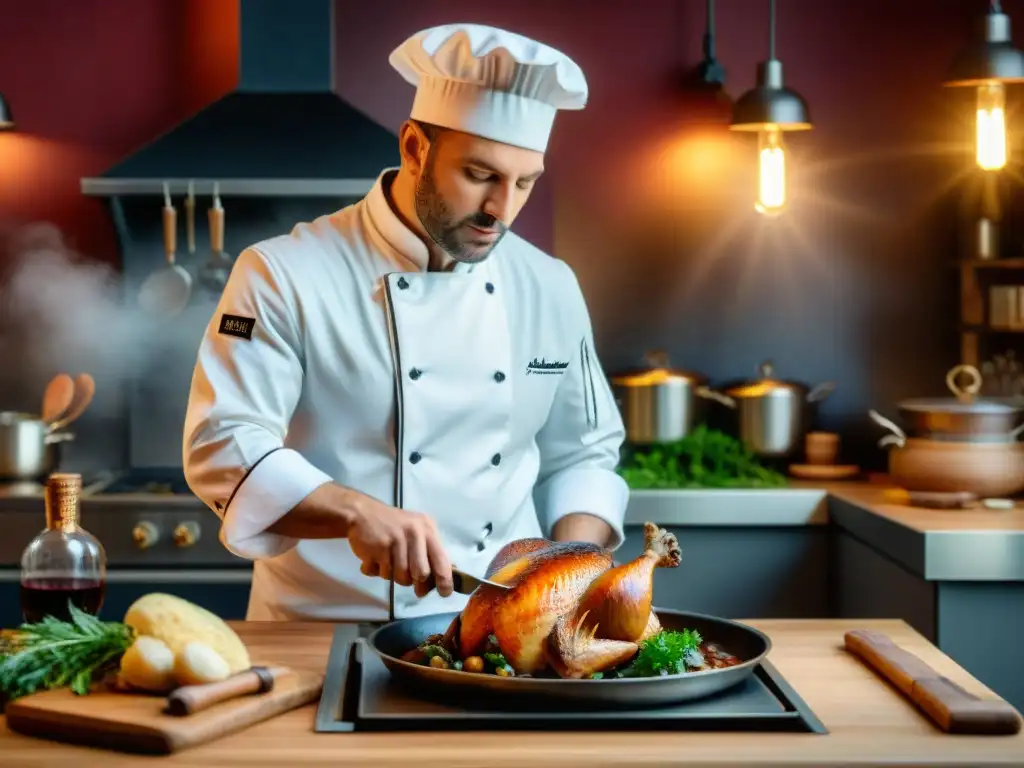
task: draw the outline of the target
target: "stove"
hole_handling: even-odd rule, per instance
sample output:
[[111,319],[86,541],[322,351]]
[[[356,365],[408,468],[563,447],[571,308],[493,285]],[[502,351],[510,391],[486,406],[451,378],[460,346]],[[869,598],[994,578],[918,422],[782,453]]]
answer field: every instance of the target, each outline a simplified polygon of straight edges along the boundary
[[[228,551],[219,540],[220,519],[189,490],[181,468],[135,468],[101,473],[83,473],[81,524],[101,542],[107,556],[107,594],[102,615],[106,617],[121,617],[132,601],[142,594],[153,591],[172,592],[229,619],[245,618],[253,563]],[[20,577],[20,559],[24,547],[44,526],[43,483],[11,483],[0,486],[0,514],[5,534],[0,539],[0,626],[16,626],[20,621],[17,587]]]
[[473,699],[473,706],[414,696],[394,680],[378,656],[366,646],[365,632],[350,625],[338,625],[333,636],[321,698],[315,722],[316,733],[436,731],[502,730],[617,731],[748,731],[828,734],[827,729],[769,661],[763,661],[749,679],[712,697],[667,707],[573,711],[564,703],[510,707],[508,701]]
[[186,482],[183,470],[179,468],[133,468],[125,472],[115,475],[111,481],[95,490],[95,494],[110,495],[118,495],[129,494],[133,495],[180,496],[193,496]]

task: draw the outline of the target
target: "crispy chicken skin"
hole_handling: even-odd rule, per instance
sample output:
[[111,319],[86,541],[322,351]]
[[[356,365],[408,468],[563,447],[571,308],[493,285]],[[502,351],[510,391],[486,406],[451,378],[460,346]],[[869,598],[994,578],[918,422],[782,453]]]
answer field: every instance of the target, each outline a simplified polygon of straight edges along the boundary
[[493,633],[504,656],[517,674],[536,674],[550,670],[564,678],[580,678],[611,668],[630,659],[637,651],[639,643],[662,629],[651,609],[655,567],[678,567],[682,555],[675,536],[651,523],[644,524],[645,548],[639,558],[615,567],[610,551],[593,544],[577,542],[556,543],[542,539],[524,539],[509,543],[496,554],[486,572],[487,579],[513,587],[506,591],[483,585],[477,589],[445,635],[445,642],[463,658],[480,654]]

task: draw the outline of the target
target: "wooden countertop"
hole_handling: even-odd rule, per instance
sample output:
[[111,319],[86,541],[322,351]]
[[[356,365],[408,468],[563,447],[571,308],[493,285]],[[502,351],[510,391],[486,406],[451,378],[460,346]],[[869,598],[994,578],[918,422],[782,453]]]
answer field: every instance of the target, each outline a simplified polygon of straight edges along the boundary
[[1003,510],[991,510],[977,503],[972,508],[947,510],[910,506],[906,491],[881,482],[865,482],[861,483],[837,483],[828,485],[827,490],[831,495],[867,509],[877,515],[920,533],[980,531],[1003,531],[1024,533],[1024,509],[1019,500],[1013,509]]
[[[859,627],[880,630],[967,690],[991,698],[993,694],[901,620],[761,620],[747,622],[766,632],[774,641],[770,659],[826,726],[830,734],[658,733],[443,733],[320,734],[313,731],[316,705],[307,706],[209,744],[168,757],[152,758],[68,746],[11,733],[0,717],[0,765],[24,768],[102,761],[104,768],[153,764],[180,766],[298,766],[307,765],[445,768],[460,766],[587,766],[686,766],[871,765],[1020,765],[1024,760],[1024,732],[1007,738],[945,735],[883,680],[843,649],[843,632]],[[327,660],[332,630],[330,624],[234,622],[257,663],[280,663],[322,671]]]

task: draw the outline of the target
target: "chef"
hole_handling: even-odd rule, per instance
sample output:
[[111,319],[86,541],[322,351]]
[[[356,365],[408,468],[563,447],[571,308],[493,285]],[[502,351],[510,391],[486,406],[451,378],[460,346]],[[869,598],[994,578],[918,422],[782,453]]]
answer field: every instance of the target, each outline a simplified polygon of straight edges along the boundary
[[559,51],[516,34],[481,25],[453,24],[418,32],[393,51],[389,62],[416,90],[410,115],[399,131],[400,167],[383,170],[365,199],[247,248],[240,254],[198,350],[184,427],[183,462],[189,487],[222,519],[221,541],[231,552],[254,561],[249,620],[378,621],[462,609],[467,598],[452,592],[452,565],[481,577],[496,552],[509,541],[531,537],[594,542],[615,549],[621,544],[628,488],[615,471],[625,430],[596,353],[587,307],[572,269],[509,231],[544,169],[545,151],[558,109],[583,109],[588,87],[579,66]]

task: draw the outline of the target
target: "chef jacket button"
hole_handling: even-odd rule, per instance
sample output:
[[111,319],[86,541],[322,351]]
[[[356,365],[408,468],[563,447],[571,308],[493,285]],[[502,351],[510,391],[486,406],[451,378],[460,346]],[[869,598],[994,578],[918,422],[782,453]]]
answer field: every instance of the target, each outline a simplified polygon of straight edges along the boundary
[[416,380],[420,377],[422,372],[416,368],[412,368],[409,373],[411,379]]
[[500,453],[497,453],[492,457],[491,462],[494,466],[498,466],[499,465],[501,461],[501,457]]
[[414,451],[409,455],[409,461],[414,464],[418,463],[422,459],[421,454]]
[[403,290],[409,287],[409,283],[404,277],[400,277],[397,282],[398,288]]
[[482,541],[481,541],[476,544],[477,551],[482,552],[486,548],[486,544]]
[[494,380],[499,383],[503,382],[506,378],[505,374],[501,371],[496,371],[494,374]]
[[494,285],[490,282],[487,282],[485,286],[486,291],[489,293],[493,293],[495,289]]

